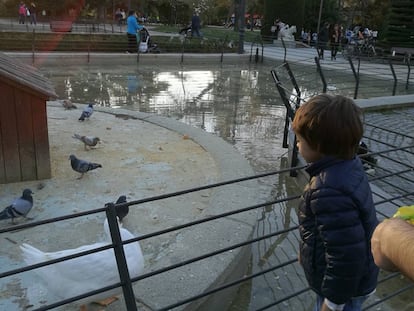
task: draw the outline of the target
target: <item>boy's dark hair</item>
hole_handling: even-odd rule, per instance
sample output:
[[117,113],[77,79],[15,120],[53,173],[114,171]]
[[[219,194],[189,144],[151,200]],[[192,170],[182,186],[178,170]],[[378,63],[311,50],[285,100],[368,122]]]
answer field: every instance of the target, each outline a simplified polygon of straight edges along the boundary
[[325,94],[321,94],[313,97],[309,100],[297,110],[293,121],[292,128],[295,133],[300,135],[309,145],[314,150],[326,155],[333,156],[344,159],[350,159],[354,157],[363,133],[362,110],[356,105],[352,99],[339,95],[333,96]]

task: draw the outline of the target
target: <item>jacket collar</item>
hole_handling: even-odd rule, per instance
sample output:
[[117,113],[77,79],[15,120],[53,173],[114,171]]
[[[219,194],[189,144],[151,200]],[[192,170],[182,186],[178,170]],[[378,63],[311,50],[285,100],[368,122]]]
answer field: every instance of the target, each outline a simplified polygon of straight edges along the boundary
[[307,173],[311,176],[315,176],[319,174],[324,169],[333,165],[345,161],[342,159],[331,156],[326,156],[321,159],[315,162],[309,164],[309,166],[305,169]]

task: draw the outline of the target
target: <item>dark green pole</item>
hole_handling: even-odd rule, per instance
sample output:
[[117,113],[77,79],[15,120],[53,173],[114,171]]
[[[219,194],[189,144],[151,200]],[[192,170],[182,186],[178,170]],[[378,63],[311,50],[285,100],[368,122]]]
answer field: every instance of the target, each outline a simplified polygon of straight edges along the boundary
[[317,30],[318,35],[320,31],[321,20],[323,5],[323,0],[320,1],[319,12],[318,20],[317,29]]
[[246,0],[240,0],[239,13],[239,45],[238,52],[239,54],[243,54],[244,52],[244,45],[245,25],[245,12]]

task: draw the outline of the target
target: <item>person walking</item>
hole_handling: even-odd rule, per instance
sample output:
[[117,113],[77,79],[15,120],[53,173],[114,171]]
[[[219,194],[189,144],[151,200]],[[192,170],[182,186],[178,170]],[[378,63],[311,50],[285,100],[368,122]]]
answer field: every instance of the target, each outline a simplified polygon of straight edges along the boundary
[[332,30],[330,37],[331,56],[331,60],[336,60],[336,57],[342,37],[340,29],[338,24],[335,24]]
[[325,22],[324,25],[318,34],[317,41],[318,39],[317,46],[318,56],[320,59],[324,59],[324,50],[326,49],[329,38],[329,23]]
[[22,2],[20,2],[18,11],[19,15],[19,24],[25,24],[26,17],[27,13],[27,9],[24,3]]
[[115,19],[117,22],[118,26],[121,26],[122,22],[122,13],[120,8],[117,8],[115,12]]
[[197,12],[194,12],[193,17],[192,15],[191,26],[192,37],[196,36],[197,37],[202,37],[202,36],[200,32],[201,25],[201,21],[199,16]]
[[134,10],[130,10],[128,15],[127,22],[127,34],[128,44],[127,53],[136,53],[138,49],[138,47],[137,42],[140,40],[137,37],[138,32],[144,27],[138,23],[137,16],[136,12]]
[[34,24],[35,25],[37,24],[36,7],[36,6],[34,2],[31,2],[31,3],[28,9],[30,13],[30,24]]

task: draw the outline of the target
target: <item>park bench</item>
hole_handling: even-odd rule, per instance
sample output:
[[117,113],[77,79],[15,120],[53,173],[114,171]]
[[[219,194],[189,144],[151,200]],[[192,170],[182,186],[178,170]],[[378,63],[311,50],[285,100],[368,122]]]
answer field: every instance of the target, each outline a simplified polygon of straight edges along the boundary
[[391,55],[394,57],[399,56],[403,58],[404,62],[409,62],[414,54],[414,48],[404,47],[392,47],[391,50]]
[[51,31],[56,32],[71,32],[72,30],[72,25],[73,25],[72,21],[68,20],[53,20],[51,21],[50,22],[50,27]]

